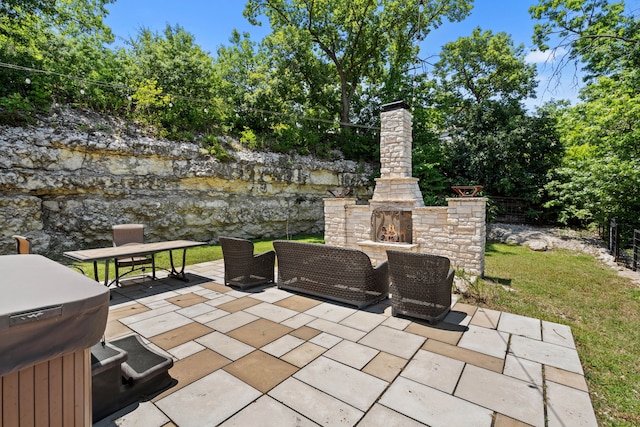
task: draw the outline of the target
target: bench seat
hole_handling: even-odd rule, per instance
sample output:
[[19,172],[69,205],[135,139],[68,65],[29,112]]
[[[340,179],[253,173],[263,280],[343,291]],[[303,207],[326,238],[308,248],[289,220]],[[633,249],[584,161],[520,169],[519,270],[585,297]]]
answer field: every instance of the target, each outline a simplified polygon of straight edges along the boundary
[[276,240],[273,245],[277,255],[278,275],[277,284],[279,288],[285,289],[325,298],[362,308],[386,299],[389,291],[389,280],[388,266],[386,261],[377,266],[373,267],[367,254],[359,250],[320,244],[292,241]]

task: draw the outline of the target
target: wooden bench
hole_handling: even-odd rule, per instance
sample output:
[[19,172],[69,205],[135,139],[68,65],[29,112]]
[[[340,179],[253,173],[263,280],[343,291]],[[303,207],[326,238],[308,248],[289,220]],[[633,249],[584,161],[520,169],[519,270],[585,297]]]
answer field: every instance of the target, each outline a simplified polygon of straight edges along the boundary
[[280,240],[273,242],[277,257],[278,271],[277,284],[279,288],[295,291],[325,298],[356,306],[362,308],[388,298],[389,280],[388,266],[386,261],[373,268],[369,257],[362,251],[320,244]]

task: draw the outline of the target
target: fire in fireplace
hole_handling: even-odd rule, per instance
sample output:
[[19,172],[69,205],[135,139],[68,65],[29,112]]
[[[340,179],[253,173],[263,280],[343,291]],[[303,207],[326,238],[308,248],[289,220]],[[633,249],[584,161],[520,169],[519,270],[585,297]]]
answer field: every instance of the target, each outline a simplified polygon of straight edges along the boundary
[[376,242],[393,243],[412,243],[412,212],[390,208],[378,208],[373,211],[371,219],[372,240]]

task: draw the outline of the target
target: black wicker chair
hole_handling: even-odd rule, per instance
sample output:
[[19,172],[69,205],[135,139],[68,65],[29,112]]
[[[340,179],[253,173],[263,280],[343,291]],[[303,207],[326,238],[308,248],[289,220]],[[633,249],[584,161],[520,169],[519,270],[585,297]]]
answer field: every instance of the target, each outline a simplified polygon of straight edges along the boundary
[[220,237],[219,240],[222,248],[224,263],[224,277],[225,285],[237,287],[244,290],[256,286],[274,282],[275,251],[269,251],[259,254],[254,255],[254,246],[252,242],[244,239],[228,237]]
[[446,316],[450,309],[452,301],[452,288],[455,272],[450,267],[450,260],[445,257],[427,254],[387,250],[387,254],[391,279],[390,289],[392,306],[392,315],[403,315],[426,320],[430,323],[435,324]]
[[389,275],[386,261],[377,266],[373,267],[367,254],[359,250],[339,247],[329,245],[290,241],[273,241],[278,260],[278,287],[321,297],[341,302],[362,308],[386,299],[389,291]]

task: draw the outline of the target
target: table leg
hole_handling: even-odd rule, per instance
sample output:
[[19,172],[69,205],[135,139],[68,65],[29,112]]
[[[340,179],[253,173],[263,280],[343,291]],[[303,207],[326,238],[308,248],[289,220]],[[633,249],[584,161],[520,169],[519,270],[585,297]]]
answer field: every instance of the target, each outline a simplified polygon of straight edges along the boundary
[[189,281],[184,272],[186,263],[186,254],[187,248],[183,249],[182,262],[181,270],[178,272],[175,267],[173,259],[172,250],[169,251],[171,267],[171,271],[169,276],[187,282]]
[[94,274],[94,278],[96,282],[99,282],[98,272],[97,261],[94,260],[93,262]]
[[[108,287],[109,285],[109,279],[108,281],[109,274],[109,259],[105,259],[105,274],[104,285]],[[93,260],[94,277],[95,281],[99,283],[100,282],[98,272],[97,260]]]
[[106,259],[105,262],[105,280],[104,282],[107,287],[109,286],[109,279],[108,281],[109,273],[109,259]]

